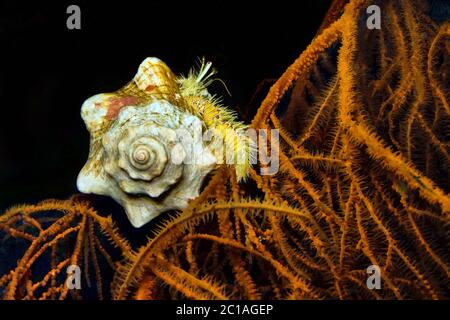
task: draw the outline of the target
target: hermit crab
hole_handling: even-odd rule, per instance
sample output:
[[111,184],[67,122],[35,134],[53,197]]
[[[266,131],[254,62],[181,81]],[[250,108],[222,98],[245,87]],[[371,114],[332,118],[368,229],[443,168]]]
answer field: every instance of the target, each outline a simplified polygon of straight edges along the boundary
[[111,196],[124,208],[133,227],[140,227],[165,211],[185,208],[189,200],[198,196],[203,181],[208,174],[218,166],[224,164],[234,166],[238,180],[244,179],[249,169],[254,142],[246,132],[247,126],[237,121],[234,113],[222,106],[218,97],[210,94],[206,88],[216,79],[212,77],[216,71],[202,59],[198,67],[191,70],[187,76],[175,76],[166,64],[157,58],[151,57],[144,60],[139,67],[137,73],[129,83],[116,92],[98,94],[86,100],[81,107],[81,115],[90,134],[90,149],[88,159],[78,176],[77,185],[80,192]]

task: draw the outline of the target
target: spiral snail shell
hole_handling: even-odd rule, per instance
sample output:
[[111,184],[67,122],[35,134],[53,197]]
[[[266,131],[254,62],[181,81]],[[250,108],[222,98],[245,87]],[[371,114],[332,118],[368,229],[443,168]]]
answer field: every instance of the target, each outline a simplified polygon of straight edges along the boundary
[[[110,196],[123,206],[133,227],[140,227],[165,211],[185,208],[189,200],[198,196],[203,180],[222,160],[223,155],[214,145],[201,139],[202,130],[206,128],[218,128],[220,133],[229,128],[239,142],[236,146],[236,153],[248,155],[248,148],[243,142],[248,142],[242,131],[245,126],[235,121],[228,111],[216,105],[217,101],[210,96],[206,89],[208,75],[204,63],[198,72],[191,72],[188,77],[176,77],[162,61],[156,58],[147,58],[140,66],[133,80],[121,89],[113,93],[98,94],[86,100],[81,107],[81,115],[91,136],[89,156],[77,179],[77,187],[82,192]],[[248,166],[247,159],[245,164],[239,164],[238,179],[243,177],[242,166]]]

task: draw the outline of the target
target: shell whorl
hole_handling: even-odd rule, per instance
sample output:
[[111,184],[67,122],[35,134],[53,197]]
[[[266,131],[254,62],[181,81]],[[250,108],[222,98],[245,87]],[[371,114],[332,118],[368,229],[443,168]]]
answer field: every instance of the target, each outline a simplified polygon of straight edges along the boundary
[[[81,192],[111,196],[124,207],[130,221],[136,227],[140,227],[164,211],[184,208],[189,200],[198,196],[202,182],[207,174],[222,162],[223,155],[217,151],[213,144],[197,139],[204,129],[217,129],[220,134],[229,129],[233,136],[239,138],[236,145],[233,141],[234,152],[248,155],[250,142],[244,135],[245,126],[235,121],[230,112],[218,105],[217,100],[207,93],[205,84],[209,68],[201,68],[197,74],[192,72],[186,77],[176,77],[162,61],[156,58],[147,58],[139,67],[137,74],[126,86],[115,92],[95,95],[83,103],[81,114],[91,135],[91,145],[88,160],[78,176],[77,185]],[[243,177],[246,172],[236,164],[239,179]],[[248,168],[248,162],[243,167]]]
[[[131,165],[142,173],[133,176],[132,171],[128,172],[133,179],[142,178],[149,181],[162,173],[167,162],[167,156],[163,145],[157,140],[151,137],[142,137],[136,141],[130,146],[130,150],[127,154],[127,158]],[[125,170],[127,166],[120,166]]]

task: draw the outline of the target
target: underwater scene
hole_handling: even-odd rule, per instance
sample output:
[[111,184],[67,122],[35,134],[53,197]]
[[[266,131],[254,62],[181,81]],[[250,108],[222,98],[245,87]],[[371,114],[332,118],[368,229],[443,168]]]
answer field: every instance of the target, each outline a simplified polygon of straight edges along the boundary
[[0,4],[0,94],[3,113],[0,139],[0,298],[6,300],[446,300],[450,299],[450,2],[443,0],[338,0],[330,1],[303,1],[295,11],[285,3],[275,7],[260,4],[248,9],[232,2],[166,3],[158,1],[127,5],[99,3],[19,4],[9,0]]

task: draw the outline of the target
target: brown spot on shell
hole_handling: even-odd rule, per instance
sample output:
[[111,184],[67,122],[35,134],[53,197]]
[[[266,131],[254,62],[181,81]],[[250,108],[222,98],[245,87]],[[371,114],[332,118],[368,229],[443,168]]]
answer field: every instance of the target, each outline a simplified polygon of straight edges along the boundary
[[156,87],[156,86],[151,84],[149,85],[145,88],[146,93],[147,92],[150,92],[154,90]]
[[132,96],[121,96],[123,97],[118,97],[110,98],[109,101],[108,109],[107,113],[105,117],[109,120],[115,120],[117,117],[121,109],[125,106],[135,105],[139,103],[139,98]]

